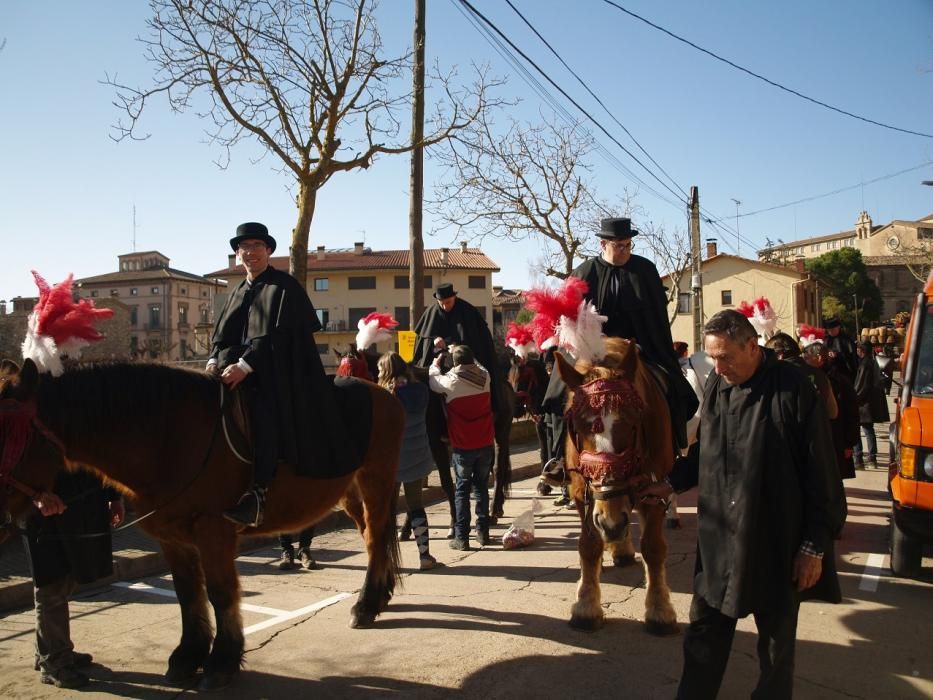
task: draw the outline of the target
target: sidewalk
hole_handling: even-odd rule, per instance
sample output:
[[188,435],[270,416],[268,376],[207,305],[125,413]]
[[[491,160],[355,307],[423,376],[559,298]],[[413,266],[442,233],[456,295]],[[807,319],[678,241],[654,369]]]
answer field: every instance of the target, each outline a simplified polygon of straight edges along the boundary
[[[168,569],[158,545],[140,527],[132,527],[114,534],[113,540],[114,576],[96,582],[88,587],[99,587],[113,581],[131,580],[162,573]],[[0,546],[0,613],[31,607],[33,603],[33,588],[26,555],[21,538],[14,537]],[[513,429],[513,442],[511,458],[513,482],[536,476],[540,471],[537,442],[517,441],[529,431]],[[342,512],[334,512],[317,525],[319,534],[339,529],[355,527],[354,523]],[[425,505],[432,505],[446,500],[437,472],[430,473],[428,486],[424,492]],[[278,543],[275,537],[243,538],[239,551],[244,552]],[[136,516],[128,513],[128,519]],[[521,422],[516,422],[517,429]]]

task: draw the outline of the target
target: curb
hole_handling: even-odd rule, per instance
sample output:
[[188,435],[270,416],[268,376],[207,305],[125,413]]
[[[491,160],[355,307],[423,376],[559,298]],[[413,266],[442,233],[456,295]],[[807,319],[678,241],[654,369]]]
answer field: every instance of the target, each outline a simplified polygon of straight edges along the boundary
[[[168,566],[161,551],[119,550],[113,554],[113,575],[78,587],[75,596],[105,588],[114,582],[138,579],[162,574],[168,572]],[[34,607],[34,593],[31,579],[0,585],[0,613],[6,613]],[[317,524],[319,535],[339,529],[356,528],[355,523],[344,512],[334,512]],[[239,555],[277,545],[279,539],[275,536],[244,537],[239,544]],[[540,474],[540,465],[536,462],[520,466],[513,466],[511,473],[513,483]],[[430,485],[423,493],[425,506],[434,505],[446,501],[446,496],[440,485]],[[512,450],[518,452],[520,448],[537,450],[537,445],[529,445],[522,441],[517,441]],[[403,513],[403,509],[396,512]]]

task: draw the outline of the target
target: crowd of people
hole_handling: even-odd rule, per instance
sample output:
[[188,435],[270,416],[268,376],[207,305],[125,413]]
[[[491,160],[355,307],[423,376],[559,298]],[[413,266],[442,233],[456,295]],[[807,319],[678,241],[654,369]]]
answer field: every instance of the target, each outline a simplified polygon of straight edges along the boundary
[[[888,420],[883,380],[869,344],[854,344],[831,319],[824,339],[799,345],[792,337],[778,333],[763,347],[747,318],[734,310],[713,315],[704,328],[704,346],[716,369],[704,390],[697,441],[688,448],[685,424],[701,405],[679,367],[687,346],[673,343],[667,318],[667,300],[655,265],[632,252],[637,231],[625,217],[600,222],[600,253],[572,273],[588,282],[587,300],[605,317],[604,334],[637,340],[643,358],[664,376],[676,447],[684,452],[665,481],[645,487],[641,496],[662,498],[697,487],[699,500],[697,559],[689,626],[683,644],[684,660],[678,698],[716,697],[724,675],[737,619],[753,614],[758,628],[760,673],[756,697],[791,697],[799,602],[811,596],[837,602],[840,598],[832,551],[846,517],[842,479],[853,478],[856,466],[875,466],[878,455],[873,423]],[[313,305],[300,285],[268,264],[276,242],[261,223],[240,225],[230,243],[246,270],[246,279],[232,291],[218,321],[207,369],[231,389],[241,389],[251,410],[254,462],[250,487],[223,514],[242,528],[262,522],[266,493],[280,459],[303,460],[310,441],[331,456],[345,435],[324,398],[330,394],[312,336],[319,327]],[[397,476],[423,571],[438,565],[430,549],[429,524],[421,494],[425,478],[435,467],[424,422],[430,390],[443,396],[455,477],[453,549],[462,550],[490,545],[489,479],[494,457],[493,419],[500,377],[492,337],[481,314],[447,282],[436,287],[434,300],[418,324],[414,364],[428,370],[428,384],[416,381],[410,365],[395,351],[379,356],[376,383],[397,397],[405,409],[406,424]],[[48,562],[67,560],[60,552],[42,552],[34,533],[28,540],[36,590],[36,666],[43,682],[71,688],[86,684],[90,655],[75,652],[68,631],[67,599],[77,582],[107,574],[106,565],[90,573],[67,566],[48,574]],[[555,348],[517,364],[525,407],[536,423],[542,467],[542,491],[567,484],[563,464],[565,387],[554,367]],[[63,499],[71,485],[60,483],[55,494],[42,494],[33,531],[59,531],[65,516],[94,510],[101,531],[123,519],[121,499],[100,487],[98,500],[81,499],[66,509]],[[312,529],[282,536],[280,569],[313,568]],[[45,542],[68,548],[73,540],[47,538]]]

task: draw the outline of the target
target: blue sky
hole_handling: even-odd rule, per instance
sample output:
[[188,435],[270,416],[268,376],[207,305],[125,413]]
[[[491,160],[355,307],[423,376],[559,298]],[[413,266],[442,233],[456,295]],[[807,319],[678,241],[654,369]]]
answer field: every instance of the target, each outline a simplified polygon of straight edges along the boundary
[[[4,128],[0,130],[0,238],[4,245],[0,299],[34,294],[31,267],[56,282],[70,272],[82,277],[116,270],[117,255],[133,250],[132,209],[137,206],[136,250],[157,249],[171,258],[173,267],[200,274],[225,266],[228,239],[242,220],[263,220],[282,244],[287,241],[296,216],[287,182],[268,161],[251,164],[256,148],[236,149],[230,167],[222,172],[213,163],[219,150],[205,143],[204,127],[194,114],[173,115],[163,101],[151,103],[143,121],[148,141],[115,143],[108,137],[119,113],[111,103],[114,90],[100,83],[108,72],[131,84],[148,85],[152,74],[134,37],[144,32],[148,6],[140,1],[5,0],[0,6],[0,97]],[[682,188],[699,185],[702,207],[734,229],[737,198],[741,214],[824,193],[933,161],[933,140],[889,131],[833,113],[779,91],[682,44],[598,0],[512,0],[515,4]],[[618,0],[620,4],[681,36],[789,87],[846,110],[909,130],[933,133],[933,1],[834,0],[763,3],[739,0],[687,1]],[[404,156],[381,159],[366,172],[335,176],[320,193],[309,246],[346,247],[363,238],[371,248],[407,248],[408,159]],[[769,238],[788,240],[851,228],[863,207],[879,223],[933,213],[933,187],[921,187],[920,180],[933,180],[933,165],[826,198],[738,220],[743,255]],[[446,66],[488,62],[494,74],[510,78],[503,94],[524,100],[514,114],[534,118],[541,100],[466,20],[452,0],[428,0],[428,58]],[[476,5],[632,151],[631,143],[523,25],[504,0],[474,0]],[[613,200],[625,187],[636,190],[647,219],[685,230],[686,211],[654,196],[596,155],[598,195]],[[493,283],[515,288],[528,285],[537,245],[487,241],[483,247],[502,269]],[[411,43],[412,0],[382,0],[379,26],[389,50]],[[718,237],[723,252],[735,252],[735,237],[704,223],[702,237]],[[600,141],[652,185],[660,187],[594,127]],[[454,233],[425,237],[428,248],[449,245]],[[426,191],[437,172],[427,164]]]

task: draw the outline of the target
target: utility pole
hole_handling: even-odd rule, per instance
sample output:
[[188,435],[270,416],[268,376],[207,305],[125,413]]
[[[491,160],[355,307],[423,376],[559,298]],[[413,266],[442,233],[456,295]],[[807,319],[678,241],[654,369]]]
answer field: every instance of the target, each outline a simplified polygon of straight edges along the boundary
[[694,351],[703,350],[703,331],[701,254],[700,243],[700,213],[698,187],[692,186],[690,194],[690,226],[692,261],[691,280],[692,289],[694,334],[693,341]]
[[414,147],[411,152],[410,171],[410,259],[409,282],[409,330],[413,330],[424,309],[424,250],[422,226],[423,222],[423,145],[424,120],[426,5],[425,0],[415,0],[415,20],[413,40],[414,52],[411,141]]

